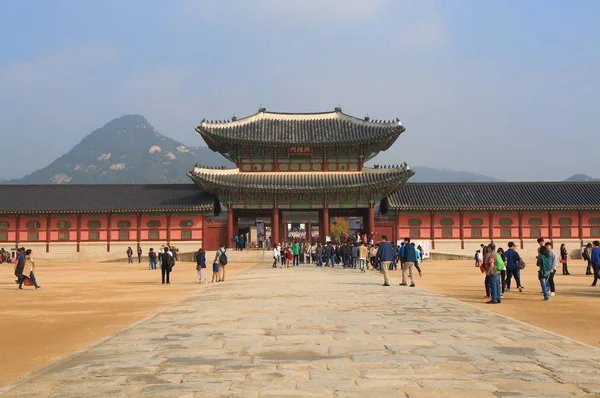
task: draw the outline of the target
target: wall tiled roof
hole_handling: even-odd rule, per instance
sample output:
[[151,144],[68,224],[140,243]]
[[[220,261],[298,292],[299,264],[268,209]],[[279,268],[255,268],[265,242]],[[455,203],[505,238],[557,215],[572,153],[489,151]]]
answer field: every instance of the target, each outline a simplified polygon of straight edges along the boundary
[[340,111],[310,114],[295,114],[275,113],[263,111],[243,119],[223,122],[204,122],[195,129],[208,141],[218,141],[241,142],[286,145],[334,144],[339,143],[347,144],[376,141],[389,138],[406,130],[399,121],[382,121],[374,122],[356,118],[345,114]]
[[195,181],[207,191],[213,187],[218,190],[230,188],[237,189],[273,190],[282,191],[298,191],[315,190],[322,191],[344,189],[381,187],[392,184],[399,184],[414,174],[412,171],[399,168],[381,169],[363,169],[363,171],[351,172],[251,172],[246,173],[240,172],[236,169],[222,170],[216,170],[197,168],[188,174]]
[[389,208],[393,210],[451,210],[455,209],[488,210],[555,210],[600,209],[600,182],[522,182],[517,183],[411,183],[405,184],[388,197]]
[[117,212],[150,211],[207,211],[213,209],[214,197],[199,190],[197,186],[193,184],[106,185],[0,185],[0,213],[64,213],[87,212],[103,212],[112,211]]

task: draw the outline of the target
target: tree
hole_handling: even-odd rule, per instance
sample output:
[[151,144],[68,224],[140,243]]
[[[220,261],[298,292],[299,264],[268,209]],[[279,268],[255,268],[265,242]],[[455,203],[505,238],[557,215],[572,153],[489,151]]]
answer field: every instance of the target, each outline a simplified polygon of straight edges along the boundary
[[349,222],[345,218],[335,217],[332,221],[330,228],[330,236],[332,240],[337,241],[342,241],[343,237],[348,236],[349,232]]

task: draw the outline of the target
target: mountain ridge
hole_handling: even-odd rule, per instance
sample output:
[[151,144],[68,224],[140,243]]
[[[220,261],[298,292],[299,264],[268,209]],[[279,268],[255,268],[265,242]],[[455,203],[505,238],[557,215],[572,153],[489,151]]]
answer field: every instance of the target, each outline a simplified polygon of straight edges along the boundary
[[[160,133],[152,126],[144,116],[137,114],[127,114],[112,120],[85,136],[78,144],[46,166],[20,178],[12,179],[0,179],[0,184],[133,184],[178,183],[191,182],[185,174],[196,165],[233,167],[234,165],[218,153],[214,152],[207,147],[187,146]],[[472,172],[433,168],[425,166],[414,166],[415,175],[408,182],[504,182],[497,178]],[[565,181],[600,181],[584,174],[575,174]]]

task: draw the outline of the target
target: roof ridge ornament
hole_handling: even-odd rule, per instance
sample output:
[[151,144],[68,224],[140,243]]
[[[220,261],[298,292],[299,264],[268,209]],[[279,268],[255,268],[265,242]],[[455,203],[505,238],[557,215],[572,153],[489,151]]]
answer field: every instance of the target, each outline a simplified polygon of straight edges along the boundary
[[337,113],[342,113],[342,109],[341,106],[338,106],[334,108],[334,111]]
[[259,113],[265,113],[266,111],[266,107],[264,107],[260,106],[258,112]]

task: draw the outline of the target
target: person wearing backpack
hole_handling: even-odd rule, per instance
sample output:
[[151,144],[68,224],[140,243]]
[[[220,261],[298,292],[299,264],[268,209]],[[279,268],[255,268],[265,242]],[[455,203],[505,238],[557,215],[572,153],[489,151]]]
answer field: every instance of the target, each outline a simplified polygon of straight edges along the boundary
[[163,253],[160,253],[159,255],[162,264],[161,268],[162,284],[165,285],[165,283],[170,286],[170,274],[175,263],[174,259],[172,255],[169,250],[168,246],[165,246]]
[[519,265],[522,261],[521,257],[515,249],[515,245],[513,241],[508,243],[509,249],[505,252],[506,264],[505,262],[507,276],[506,283],[506,292],[510,291],[511,283],[512,278],[514,277],[517,287],[521,293],[523,288],[521,284],[520,274],[520,270]]
[[224,244],[219,245],[221,246],[219,250],[217,250],[215,257],[215,262],[218,262],[220,274],[219,279],[222,282],[226,281],[225,280],[225,267],[228,263],[228,254]]

